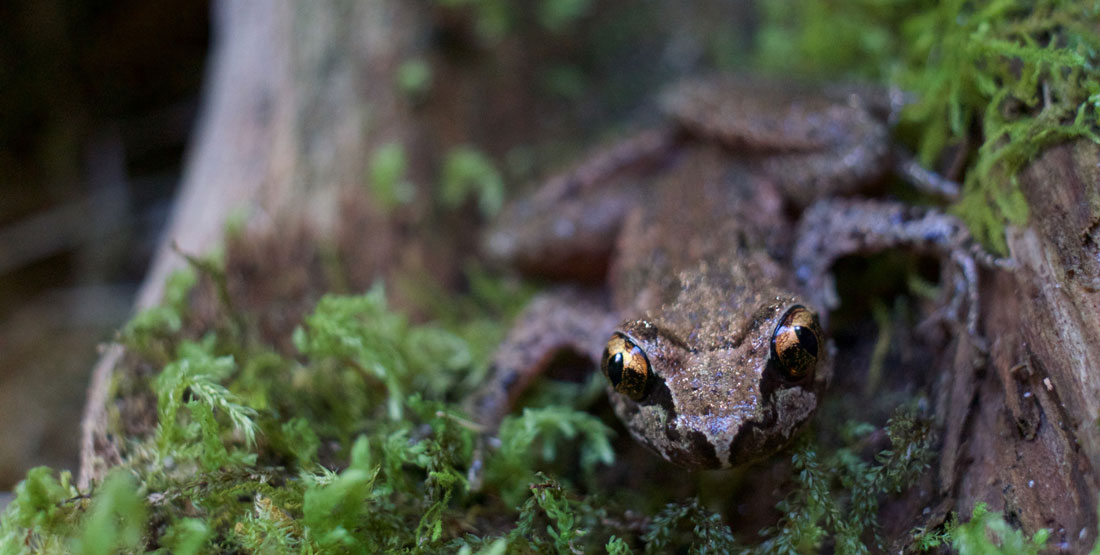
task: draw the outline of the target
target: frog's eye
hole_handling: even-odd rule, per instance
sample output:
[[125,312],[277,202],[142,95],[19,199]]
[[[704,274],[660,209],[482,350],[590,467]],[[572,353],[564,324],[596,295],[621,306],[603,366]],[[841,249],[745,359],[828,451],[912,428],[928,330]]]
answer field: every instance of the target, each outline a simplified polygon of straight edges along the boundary
[[644,351],[630,339],[621,333],[615,332],[609,341],[603,353],[601,367],[603,372],[614,390],[635,400],[639,400],[644,396],[650,369],[650,365]]
[[772,357],[778,362],[778,367],[789,380],[800,380],[812,372],[818,359],[820,344],[820,328],[815,314],[803,306],[795,305],[786,312],[775,329],[771,342]]

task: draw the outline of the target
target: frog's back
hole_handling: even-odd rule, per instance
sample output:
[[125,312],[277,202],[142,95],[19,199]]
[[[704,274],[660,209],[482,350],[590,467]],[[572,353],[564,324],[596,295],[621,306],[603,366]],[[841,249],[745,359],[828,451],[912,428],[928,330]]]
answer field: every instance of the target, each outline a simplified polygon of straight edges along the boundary
[[628,217],[620,234],[610,277],[616,307],[625,312],[640,313],[673,301],[681,294],[686,279],[708,274],[725,286],[782,282],[785,278],[774,259],[787,251],[792,233],[779,192],[766,179],[753,173],[712,145],[700,145],[683,151],[667,173],[644,193],[646,197]]
[[689,135],[724,146],[730,155],[751,163],[755,170],[776,179],[792,205],[805,207],[820,198],[857,191],[881,177],[889,159],[889,131],[880,108],[881,98],[867,98],[870,92],[852,88],[839,88],[829,95],[794,83],[735,75],[723,75],[684,81],[669,89],[662,97],[662,106],[671,119]]

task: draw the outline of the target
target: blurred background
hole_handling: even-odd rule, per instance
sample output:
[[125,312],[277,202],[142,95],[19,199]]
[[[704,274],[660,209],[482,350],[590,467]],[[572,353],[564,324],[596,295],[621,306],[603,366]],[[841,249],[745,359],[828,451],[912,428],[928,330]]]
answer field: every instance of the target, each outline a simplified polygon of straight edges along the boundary
[[0,218],[0,491],[11,489],[30,467],[44,464],[76,471],[80,421],[89,375],[98,354],[97,345],[110,338],[126,318],[161,229],[169,213],[193,119],[197,111],[208,43],[209,3],[196,0],[141,1],[137,0],[12,0],[0,5]]
[[[0,492],[11,489],[33,465],[76,470],[81,419],[90,373],[100,349],[126,320],[169,213],[187,152],[188,135],[199,109],[210,37],[210,2],[177,0],[150,3],[133,0],[17,0],[0,6],[0,285]],[[750,3],[707,0],[691,3],[691,9],[657,3],[642,12],[629,1],[579,2],[542,0],[523,4],[426,2],[415,4],[418,16],[430,20],[431,32],[400,47],[367,49],[380,59],[361,63],[381,73],[429,66],[447,86],[432,105],[410,92],[417,84],[405,84],[399,102],[429,129],[419,148],[426,153],[463,142],[478,142],[491,158],[503,160],[507,183],[529,183],[548,168],[570,159],[609,122],[644,120],[655,115],[649,100],[661,84],[703,66],[740,66],[757,20]],[[314,20],[310,38],[295,46],[306,54],[347,45],[316,30]],[[311,118],[317,119],[320,108],[338,105],[340,79],[317,89]],[[315,129],[321,139],[338,135],[320,124]],[[543,7],[542,20],[527,13],[530,6]],[[476,121],[507,122],[482,129]],[[469,108],[454,108],[453,99],[461,99]],[[513,50],[527,55],[496,56]],[[352,77],[358,87],[369,78]]]

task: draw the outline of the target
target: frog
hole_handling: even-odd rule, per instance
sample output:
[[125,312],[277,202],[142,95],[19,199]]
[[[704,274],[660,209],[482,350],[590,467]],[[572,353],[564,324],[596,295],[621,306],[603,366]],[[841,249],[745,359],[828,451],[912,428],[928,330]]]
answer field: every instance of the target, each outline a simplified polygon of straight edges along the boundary
[[994,258],[982,255],[958,219],[939,210],[856,196],[892,172],[934,194],[951,199],[958,186],[919,165],[892,143],[890,120],[897,107],[892,95],[868,95],[854,88],[829,94],[774,80],[724,75],[684,80],[660,96],[662,123],[602,148],[507,207],[482,240],[485,255],[523,273],[561,283],[539,294],[519,317],[494,356],[489,380],[470,405],[474,418],[491,431],[511,409],[519,394],[563,352],[602,372],[612,409],[633,438],[666,460],[691,470],[738,467],[770,456],[788,444],[815,413],[831,378],[836,349],[825,333],[828,311],[837,305],[828,270],[842,256],[903,246],[933,253],[951,262],[959,283],[950,314],[976,335],[976,319],[958,315],[960,304],[976,313],[976,260],[992,264]]

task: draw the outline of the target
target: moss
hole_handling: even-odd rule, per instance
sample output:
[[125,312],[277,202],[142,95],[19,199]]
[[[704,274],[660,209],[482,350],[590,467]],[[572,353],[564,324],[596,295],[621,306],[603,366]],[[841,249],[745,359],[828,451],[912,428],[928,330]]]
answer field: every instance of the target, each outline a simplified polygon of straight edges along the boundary
[[[92,551],[141,547],[179,552],[226,551],[293,552],[398,550],[490,552],[505,550],[627,552],[635,544],[653,553],[669,546],[690,545],[701,552],[725,552],[736,544],[722,517],[695,502],[673,503],[644,525],[628,501],[591,478],[598,467],[614,462],[608,426],[590,413],[563,405],[563,398],[590,400],[592,395],[577,395],[587,384],[550,397],[554,404],[507,418],[500,429],[501,446],[487,457],[484,490],[499,498],[469,491],[467,476],[476,435],[459,410],[469,387],[462,378],[471,367],[485,364],[461,333],[432,324],[415,325],[386,308],[383,289],[376,288],[361,296],[325,296],[294,335],[299,355],[287,360],[260,346],[230,356],[220,349],[226,342],[213,335],[201,341],[173,341],[175,355],[149,384],[157,398],[158,427],[146,437],[135,437],[127,458],[100,487],[84,495],[43,467],[32,471],[21,485],[0,529],[5,553],[59,546]],[[845,532],[852,546],[872,524],[879,494],[908,484],[927,454],[926,438],[913,438],[915,421],[903,415],[889,427],[896,445],[912,442],[916,447],[880,453],[878,466],[862,462],[845,448],[821,461],[807,440],[795,455],[792,476],[801,486],[778,507],[787,515],[757,550],[820,546],[830,535]],[[149,330],[148,336],[132,338],[136,346],[169,340]],[[513,522],[480,520],[483,512],[510,516]],[[833,487],[855,488],[851,498],[834,497]],[[150,350],[165,353],[168,344]]]
[[492,216],[499,212],[504,200],[504,182],[499,172],[487,156],[472,147],[465,146],[453,149],[446,155],[441,173],[440,200],[444,207],[457,208],[468,196],[473,196],[482,215]]
[[415,194],[415,186],[405,179],[407,168],[407,161],[404,149],[399,143],[387,143],[375,150],[370,159],[367,181],[372,198],[382,210],[389,211],[400,205],[411,202]]
[[962,149],[966,163],[963,197],[955,209],[981,241],[998,252],[1005,252],[1003,225],[1026,223],[1028,207],[1015,179],[1021,168],[1041,151],[1059,142],[1081,137],[1100,142],[1100,40],[1094,25],[1100,14],[1100,2],[1000,0],[979,2],[949,1],[864,0],[839,4],[820,0],[765,3],[765,27],[760,33],[759,66],[805,76],[847,75],[878,80],[914,94],[914,100],[900,112],[899,132],[913,143],[921,159],[929,165]]
[[[500,332],[468,334],[462,325],[484,322],[474,315],[513,309],[491,277],[474,273],[470,282],[497,305],[479,303],[476,292],[458,300],[460,314],[447,323],[413,324],[387,307],[381,286],[358,296],[324,296],[295,332],[296,355],[284,358],[265,344],[240,345],[239,337],[255,337],[251,329],[217,328],[198,341],[165,336],[159,328],[133,329],[128,340],[134,352],[173,353],[147,385],[157,400],[156,429],[127,439],[126,458],[104,483],[87,493],[74,490],[67,475],[35,468],[21,485],[0,526],[2,552],[159,548],[174,552],[371,552],[391,550],[493,552],[501,550],[651,552],[682,545],[703,552],[724,552],[738,544],[720,514],[695,501],[671,503],[648,518],[638,508],[669,503],[663,491],[623,492],[596,477],[614,458],[609,427],[586,409],[599,397],[599,383],[547,385],[531,402],[546,404],[507,418],[500,429],[500,447],[486,454],[483,488],[471,492],[467,478],[478,432],[462,413],[461,402],[479,382],[466,382],[467,374],[483,365]],[[874,426],[854,427],[847,446],[826,454],[806,438],[792,458],[791,479],[797,486],[777,507],[785,516],[752,550],[817,547],[830,543],[856,547],[873,529],[879,495],[905,487],[921,469],[929,453],[920,422],[900,414],[887,430],[898,449],[880,452],[877,463],[863,462],[853,449]],[[173,308],[185,323],[193,317],[184,303]],[[226,318],[249,324],[249,317]]]
[[1050,529],[1041,529],[1029,538],[1006,522],[1000,513],[990,512],[984,504],[980,503],[974,508],[970,520],[954,527],[951,531],[951,546],[960,553],[987,554],[1037,554],[1042,551],[1050,535]]

